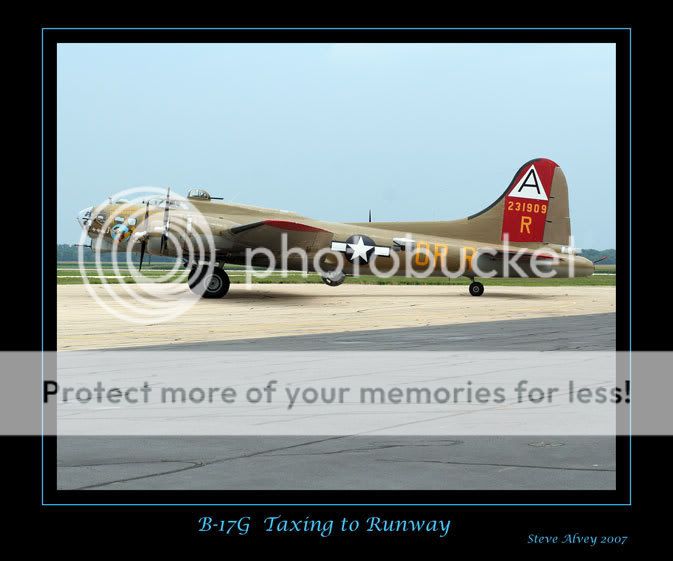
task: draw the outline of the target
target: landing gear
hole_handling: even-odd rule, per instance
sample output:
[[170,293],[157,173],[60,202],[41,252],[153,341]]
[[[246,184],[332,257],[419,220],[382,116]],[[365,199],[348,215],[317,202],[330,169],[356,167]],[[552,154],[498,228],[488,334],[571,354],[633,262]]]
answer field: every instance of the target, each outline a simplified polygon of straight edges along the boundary
[[321,277],[322,282],[328,286],[335,287],[340,285],[344,282],[345,278],[345,274],[342,272],[337,272],[333,271],[327,273]]
[[473,281],[469,286],[469,293],[473,296],[481,296],[484,292],[484,287],[482,283],[475,281]]
[[205,298],[222,298],[227,294],[230,287],[230,280],[227,274],[222,268],[215,266],[210,271],[207,266],[197,267],[191,267],[188,277],[188,284],[191,291]]

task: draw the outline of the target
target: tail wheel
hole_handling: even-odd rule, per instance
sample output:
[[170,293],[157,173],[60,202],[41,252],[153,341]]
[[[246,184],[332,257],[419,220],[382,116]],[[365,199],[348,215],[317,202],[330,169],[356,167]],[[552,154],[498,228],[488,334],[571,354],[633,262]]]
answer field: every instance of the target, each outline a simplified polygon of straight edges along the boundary
[[189,273],[188,278],[188,284],[191,291],[205,298],[222,298],[228,293],[230,286],[230,280],[227,274],[223,269],[216,267],[209,271],[207,267],[199,268],[192,268]]
[[479,282],[473,281],[469,286],[469,291],[472,296],[481,296],[484,292],[484,288],[483,284]]

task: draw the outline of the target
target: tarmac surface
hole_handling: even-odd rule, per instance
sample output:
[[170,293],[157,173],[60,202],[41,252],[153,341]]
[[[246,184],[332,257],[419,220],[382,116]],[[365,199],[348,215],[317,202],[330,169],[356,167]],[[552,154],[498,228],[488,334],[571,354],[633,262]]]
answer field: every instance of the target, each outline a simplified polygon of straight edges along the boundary
[[[487,286],[483,297],[470,297],[465,285],[344,285],[333,288],[318,284],[254,284],[249,286],[233,284],[226,298],[215,300],[198,300],[181,315],[168,321],[155,321],[150,318],[134,323],[112,314],[99,306],[84,285],[58,285],[57,290],[57,350],[102,349],[213,342],[281,337],[439,326],[451,326],[507,320],[528,320],[532,318],[555,318],[592,314],[614,313],[616,309],[615,287],[598,286]],[[89,287],[110,308],[137,319],[137,311],[145,305],[135,300],[134,293],[141,290],[161,298],[158,306],[170,311],[176,304],[176,285],[93,285]],[[547,331],[548,337],[581,341],[582,337],[572,337],[573,325]],[[531,323],[525,329],[540,342],[535,324]],[[451,329],[451,337],[460,337],[460,330]],[[380,343],[387,340],[388,335],[382,335],[376,339]],[[462,341],[469,345],[471,330]],[[178,285],[178,289],[189,295],[188,288]],[[443,333],[442,329],[427,334]],[[499,338],[490,337],[491,344]]]
[[509,436],[427,437],[363,437],[342,436],[320,437],[130,437],[108,436],[104,437],[61,437],[58,441],[58,459],[57,484],[59,489],[132,490],[240,490],[251,489],[288,490],[335,489],[339,490],[384,489],[502,490],[515,489],[538,490],[596,489],[607,490],[615,488],[615,440],[610,437]]
[[[151,436],[81,436],[59,437],[57,481],[58,489],[141,490],[349,489],[548,490],[615,489],[615,440],[608,436],[495,436],[343,436]],[[547,291],[532,301],[556,316],[483,322],[457,322],[445,325],[347,331],[271,337],[237,338],[227,341],[206,341],[145,347],[154,350],[266,350],[377,349],[407,348],[413,350],[481,349],[506,350],[611,350],[615,345],[614,289],[587,290],[582,294],[564,288]],[[481,305],[493,311],[502,302],[531,303],[524,293],[494,287],[493,304],[485,298],[462,298],[454,289],[441,294],[468,306]],[[574,302],[587,300],[604,313],[561,315],[572,307],[552,303],[563,298]],[[268,311],[266,298],[246,300],[248,313],[255,323],[254,301]],[[415,295],[417,303],[426,299],[436,302],[424,289]],[[408,322],[413,323],[420,316],[412,308]],[[388,317],[381,310],[377,309],[378,318]],[[418,287],[385,287],[399,290]],[[455,319],[444,313],[444,322]],[[456,313],[457,306],[446,305]],[[300,324],[305,318],[295,316]]]
[[580,351],[610,350],[615,348],[615,313],[606,313],[548,318],[539,318],[407,328],[369,330],[236,340],[129,347],[143,350],[228,351],[362,351],[406,350],[411,351],[482,350],[499,351]]

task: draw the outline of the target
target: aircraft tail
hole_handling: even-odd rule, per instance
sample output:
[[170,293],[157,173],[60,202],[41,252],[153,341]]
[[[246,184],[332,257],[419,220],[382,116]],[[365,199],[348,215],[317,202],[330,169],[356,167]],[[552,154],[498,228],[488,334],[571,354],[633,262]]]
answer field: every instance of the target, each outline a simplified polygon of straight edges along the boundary
[[385,229],[403,231],[497,244],[502,243],[506,237],[512,244],[530,247],[547,243],[562,245],[569,245],[569,239],[571,234],[567,182],[561,168],[553,161],[543,158],[537,158],[526,163],[517,171],[507,188],[499,198],[483,210],[463,219],[451,221],[366,223],[367,226]]
[[516,173],[504,193],[489,207],[465,219],[466,237],[480,241],[499,242],[508,238],[510,242],[529,245],[547,243],[562,245],[568,245],[571,233],[567,183],[564,173],[556,163],[548,159],[538,158],[523,165]]

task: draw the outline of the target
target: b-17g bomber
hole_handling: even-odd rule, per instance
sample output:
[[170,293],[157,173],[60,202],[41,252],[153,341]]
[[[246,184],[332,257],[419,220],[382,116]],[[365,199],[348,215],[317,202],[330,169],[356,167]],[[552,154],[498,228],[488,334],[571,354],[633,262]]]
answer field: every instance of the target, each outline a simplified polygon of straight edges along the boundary
[[119,200],[81,210],[77,219],[96,251],[126,251],[140,254],[140,269],[147,254],[176,257],[189,269],[188,282],[191,289],[206,298],[218,298],[227,295],[230,282],[224,266],[230,264],[295,271],[317,272],[327,286],[338,287],[349,275],[410,276],[465,276],[472,280],[468,290],[473,297],[483,295],[484,287],[476,278],[503,277],[553,277],[588,276],[594,273],[594,263],[579,255],[572,246],[567,183],[562,169],[550,159],[537,158],[521,166],[501,196],[486,208],[463,219],[447,221],[371,222],[334,223],[312,219],[293,212],[222,202],[202,189],[192,189],[186,197],[177,197],[167,190],[165,196],[132,202]]

